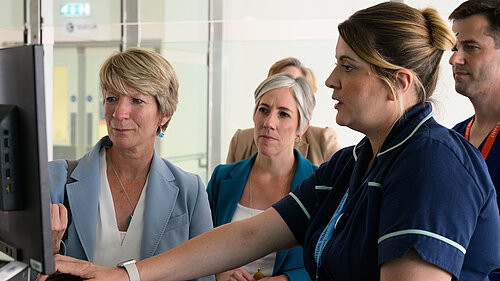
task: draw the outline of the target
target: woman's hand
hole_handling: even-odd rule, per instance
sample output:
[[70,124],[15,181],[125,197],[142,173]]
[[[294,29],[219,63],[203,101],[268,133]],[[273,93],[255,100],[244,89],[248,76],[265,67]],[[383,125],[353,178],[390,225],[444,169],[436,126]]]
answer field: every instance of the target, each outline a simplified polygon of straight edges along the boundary
[[52,229],[53,251],[54,255],[59,253],[61,240],[67,227],[68,220],[68,216],[66,208],[63,204],[51,204],[51,219]]
[[[227,271],[216,275],[216,280],[219,281],[256,281],[250,273],[243,268],[241,267],[234,270]],[[282,274],[284,275],[280,275],[272,277],[265,277],[259,280],[260,281],[290,281],[290,280],[286,274]]]
[[245,270],[245,269],[241,267],[236,269],[224,272],[216,275],[216,280],[219,281],[255,281],[255,280],[252,275]]
[[[70,274],[76,276],[80,276],[83,280],[102,281],[121,281],[119,280],[128,281],[129,279],[128,274],[124,268],[112,268],[94,264],[87,261],[79,260],[71,257],[59,255],[55,255],[54,257],[56,265],[56,270],[61,273]],[[45,275],[37,277],[37,281],[42,281],[46,280],[49,276]]]

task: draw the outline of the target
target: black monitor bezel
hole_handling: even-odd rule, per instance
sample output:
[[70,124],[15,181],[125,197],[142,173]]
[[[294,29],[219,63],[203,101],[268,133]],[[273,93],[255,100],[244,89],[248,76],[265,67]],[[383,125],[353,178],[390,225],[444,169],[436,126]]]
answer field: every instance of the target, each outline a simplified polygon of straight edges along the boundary
[[29,45],[0,49],[0,104],[13,105],[17,107],[19,124],[17,133],[18,137],[18,155],[14,156],[18,161],[18,184],[22,187],[21,198],[23,205],[21,210],[4,212],[0,210],[0,220],[3,220],[3,225],[0,221],[0,240],[18,249],[21,253],[17,260],[28,264],[31,268],[43,273],[49,274],[54,272],[54,262],[52,250],[52,240],[50,216],[50,192],[48,168],[45,97],[44,90],[44,80],[43,45]]

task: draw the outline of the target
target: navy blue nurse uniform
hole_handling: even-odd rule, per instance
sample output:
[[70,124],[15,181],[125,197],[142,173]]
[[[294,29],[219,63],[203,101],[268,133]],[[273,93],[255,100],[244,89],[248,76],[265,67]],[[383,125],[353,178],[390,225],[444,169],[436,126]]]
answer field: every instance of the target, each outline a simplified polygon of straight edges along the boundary
[[[440,125],[432,118],[432,105],[424,102],[413,107],[395,124],[369,168],[368,163],[373,156],[368,138],[364,139],[354,147],[346,148],[336,153],[329,162],[325,163],[291,193],[273,206],[280,214],[304,249],[304,264],[312,280],[380,280],[379,267],[387,261],[402,257],[413,247],[423,259],[451,273],[455,280],[487,280],[488,273],[500,265],[500,219],[495,190],[481,155],[469,142],[455,132]],[[332,236],[321,253],[321,265],[318,269],[314,258],[314,254],[319,237],[327,225],[347,190],[348,195]]]

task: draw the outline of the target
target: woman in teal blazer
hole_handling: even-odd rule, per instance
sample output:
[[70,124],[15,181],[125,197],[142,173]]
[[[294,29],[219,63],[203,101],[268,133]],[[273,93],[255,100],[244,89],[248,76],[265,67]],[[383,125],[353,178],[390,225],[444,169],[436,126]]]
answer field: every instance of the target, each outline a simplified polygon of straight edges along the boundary
[[[256,215],[266,209],[286,195],[305,179],[315,171],[317,167],[301,156],[299,152],[293,148],[295,140],[300,137],[307,128],[315,101],[310,88],[305,79],[301,78],[295,78],[288,74],[279,74],[268,78],[261,83],[255,92],[255,101],[256,105],[253,118],[255,127],[254,132],[254,137],[258,152],[250,158],[226,165],[220,165],[215,168],[207,188],[214,226],[218,226]],[[231,276],[236,280],[252,280],[252,275],[256,278],[263,273],[267,278],[271,275],[277,280],[310,280],[304,268],[303,260],[302,247],[297,247],[290,250],[277,252],[275,255],[267,256],[243,267],[216,275],[217,280],[226,281]]]
[[[249,174],[257,154],[250,158],[226,165],[220,165],[215,168],[207,188],[214,226],[218,226],[230,222],[244,189]],[[304,268],[302,252],[302,247],[296,247],[289,250],[277,252],[273,272],[273,276],[282,274],[286,274],[290,280],[310,280]],[[298,151],[294,149],[294,155],[297,161],[297,165],[290,188],[290,192],[318,168],[302,157]]]

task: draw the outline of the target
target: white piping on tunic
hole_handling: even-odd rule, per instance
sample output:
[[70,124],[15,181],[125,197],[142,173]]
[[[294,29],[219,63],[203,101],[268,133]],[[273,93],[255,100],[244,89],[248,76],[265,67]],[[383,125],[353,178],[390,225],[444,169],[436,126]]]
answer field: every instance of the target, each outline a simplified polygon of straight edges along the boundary
[[383,185],[377,182],[368,182],[367,186],[368,184],[368,186],[377,187],[381,189],[383,189]]
[[330,190],[333,188],[329,186],[315,186],[315,189],[318,190]]
[[413,136],[420,127],[429,119],[434,115],[434,111],[432,108],[432,111],[424,118],[420,121],[420,122],[414,129],[404,140],[397,144],[393,146],[382,152],[377,153],[377,157],[382,155],[400,146]]
[[[434,109],[432,109],[432,111],[424,118],[420,121],[420,122],[414,129],[404,140],[397,144],[391,147],[384,151],[378,153],[377,156],[377,157],[382,155],[400,146],[413,136],[420,127],[429,119],[434,115]],[[353,156],[355,161],[357,161],[358,157],[356,153],[357,145],[358,145],[357,143],[353,149]]]
[[[429,119],[435,114],[433,109],[425,118],[423,118],[410,134],[401,142],[391,147],[384,151],[377,154],[377,157],[382,155],[400,146],[413,136],[420,127]],[[296,195],[290,192],[290,196],[296,201],[299,206],[303,211],[307,218],[310,220],[310,215],[307,210],[303,204]],[[383,185],[379,183],[375,182],[368,182],[368,186],[378,187],[382,189]],[[321,186],[315,186],[315,190],[331,190],[333,187]],[[358,143],[353,149],[353,156],[356,162],[358,157],[356,153]],[[385,237],[391,234],[387,234],[379,239],[379,243],[384,240],[390,237]],[[461,247],[460,245],[455,242],[450,240],[452,242],[456,244]],[[446,240],[448,238],[442,237]],[[462,247],[464,253],[465,249]],[[462,248],[457,248],[460,250]],[[434,237],[438,239],[440,238]]]
[[290,192],[289,195],[296,201],[299,206],[303,211],[307,218],[308,219],[310,220],[310,215],[303,204],[302,203],[299,199],[294,193]]
[[458,243],[450,239],[435,233],[424,230],[416,229],[406,229],[408,230],[403,230],[390,233],[384,235],[378,239],[378,244],[387,239],[390,238],[403,235],[413,234],[426,236],[437,239],[450,245],[454,247],[460,251],[465,255],[466,251],[465,247],[464,247]]

